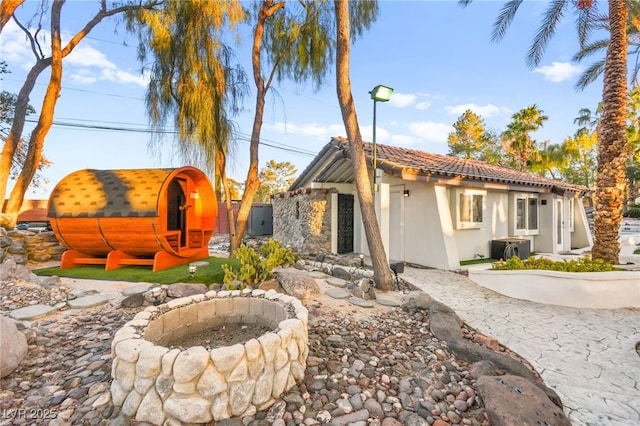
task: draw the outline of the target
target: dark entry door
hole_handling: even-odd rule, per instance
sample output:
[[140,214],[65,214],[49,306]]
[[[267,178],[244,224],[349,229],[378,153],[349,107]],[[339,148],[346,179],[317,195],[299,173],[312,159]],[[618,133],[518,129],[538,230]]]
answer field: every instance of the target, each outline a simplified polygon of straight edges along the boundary
[[167,223],[167,230],[177,230],[181,231],[180,236],[180,246],[185,246],[186,228],[186,208],[185,210],[186,198],[181,183],[177,178],[171,181],[168,190],[168,200]]
[[337,250],[339,254],[353,252],[353,247],[354,231],[353,227],[354,223],[354,196],[350,194],[338,194],[338,198],[337,243]]

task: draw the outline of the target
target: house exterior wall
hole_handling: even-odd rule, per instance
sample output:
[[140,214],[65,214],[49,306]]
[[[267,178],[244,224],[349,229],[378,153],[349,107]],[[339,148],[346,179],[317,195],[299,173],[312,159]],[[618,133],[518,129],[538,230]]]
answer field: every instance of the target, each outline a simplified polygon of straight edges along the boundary
[[289,246],[303,252],[326,252],[331,251],[332,234],[331,229],[332,193],[336,190],[318,189],[307,189],[300,192],[276,194],[272,200],[273,210],[273,238],[285,246]]
[[[486,191],[484,198],[484,223],[481,227],[469,229],[456,229],[454,222],[455,236],[460,261],[476,259],[481,255],[485,257],[490,257],[491,240],[498,238],[505,238],[509,236],[508,225],[509,220],[508,201],[508,193],[503,191]],[[460,194],[465,188],[449,188],[451,214],[455,215],[458,207],[456,201]]]
[[[491,256],[491,240],[506,238],[521,238],[529,240],[531,251],[551,253],[578,247],[589,247],[592,243],[585,213],[580,199],[575,199],[571,210],[571,199],[554,194],[532,193],[487,188],[439,185],[422,181],[411,181],[383,175],[379,192],[375,194],[376,211],[387,256],[390,261],[402,261],[447,270],[459,269],[461,261]],[[354,194],[354,252],[369,254],[357,197],[353,184],[337,184],[323,183],[320,188],[309,188],[275,196],[273,200],[274,238],[303,252],[336,251],[336,229],[337,193]],[[460,193],[471,190],[483,194],[483,223],[472,228],[460,225],[458,209]],[[515,197],[528,196],[537,198],[538,230],[524,232],[515,229],[516,211]],[[562,229],[563,245],[557,246],[557,199],[561,199],[564,222]],[[575,219],[572,229],[569,218],[573,212]]]

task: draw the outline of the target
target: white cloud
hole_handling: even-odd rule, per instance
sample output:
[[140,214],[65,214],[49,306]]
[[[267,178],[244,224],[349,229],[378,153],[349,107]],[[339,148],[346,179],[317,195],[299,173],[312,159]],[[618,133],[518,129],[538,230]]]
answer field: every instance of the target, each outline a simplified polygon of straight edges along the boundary
[[424,110],[428,109],[431,105],[431,102],[425,101],[420,102],[416,103],[415,108],[419,110]]
[[0,57],[9,64],[17,64],[24,69],[30,69],[35,60],[29,44],[23,32],[17,26],[13,20],[9,20],[3,29],[0,41]]
[[316,123],[296,124],[280,122],[276,122],[272,124],[265,123],[265,127],[284,133],[298,134],[298,135],[314,137],[327,140],[332,136],[346,136],[343,124],[338,124],[326,126],[322,126]]
[[429,142],[442,143],[446,143],[449,134],[454,128],[449,124],[426,121],[420,122],[413,122],[409,124],[409,129],[411,133],[423,140]]
[[106,69],[117,69],[116,65],[109,61],[103,53],[93,47],[85,45],[78,45],[65,59],[66,64],[74,65],[84,67],[96,67]]
[[546,80],[557,83],[569,80],[583,71],[582,67],[573,65],[567,62],[552,62],[552,65],[548,65],[534,69],[534,72],[542,74]]
[[94,73],[86,69],[82,69],[78,71],[71,73],[68,75],[70,79],[73,83],[82,84],[91,84],[97,81],[97,78]]
[[417,144],[422,141],[421,140],[421,139],[410,135],[402,134],[395,134],[391,136],[391,143],[396,146],[407,146]]
[[446,111],[452,114],[459,115],[463,114],[466,110],[470,110],[484,118],[489,117],[500,115],[502,113],[508,113],[511,111],[505,107],[499,107],[492,104],[481,105],[477,105],[472,103],[456,105],[445,107]]
[[99,76],[101,80],[117,82],[122,83],[131,83],[136,84],[142,87],[146,87],[148,83],[148,76],[144,76],[137,74],[133,74],[123,70],[119,69],[103,69]]
[[[145,88],[148,83],[148,75],[135,74],[122,69],[108,59],[104,53],[90,45],[91,40],[84,40],[70,53],[64,59],[64,73],[73,83],[86,85],[95,83],[99,81],[109,81],[124,84],[135,84]],[[33,65],[35,61],[33,54],[23,32],[17,27],[12,20],[3,29],[0,44],[0,57],[11,65],[18,65],[21,69],[29,70]],[[51,54],[47,42],[41,42],[41,46],[44,50],[45,55]],[[39,39],[49,40],[48,31],[41,31]],[[69,37],[65,37],[63,45],[68,41]]]
[[394,92],[389,102],[392,105],[399,108],[404,108],[412,105],[417,101],[417,96],[412,94],[405,94],[397,92]]
[[[383,143],[391,139],[391,133],[385,129],[379,126],[376,126],[376,143]],[[363,140],[370,142],[373,140],[373,125],[367,125],[365,126],[360,126],[360,128]]]

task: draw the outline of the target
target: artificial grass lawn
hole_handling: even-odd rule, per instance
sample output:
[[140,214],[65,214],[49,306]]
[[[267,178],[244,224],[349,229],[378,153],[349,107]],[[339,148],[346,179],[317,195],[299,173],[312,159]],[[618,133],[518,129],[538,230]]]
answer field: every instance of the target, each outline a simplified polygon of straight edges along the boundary
[[460,265],[462,266],[466,266],[478,264],[489,263],[494,263],[499,261],[499,259],[487,258],[483,258],[481,259],[474,259],[462,261],[460,261]]
[[105,272],[103,265],[87,265],[62,269],[58,267],[53,267],[34,270],[33,272],[38,275],[50,276],[55,275],[63,277],[115,281],[145,282],[162,284],[185,283],[203,283],[208,285],[214,283],[222,283],[224,275],[221,265],[228,264],[237,269],[240,265],[240,261],[236,259],[209,257],[201,260],[209,262],[209,265],[198,267],[193,279],[189,279],[188,263],[183,265],[155,272],[152,271],[150,266],[128,266]]

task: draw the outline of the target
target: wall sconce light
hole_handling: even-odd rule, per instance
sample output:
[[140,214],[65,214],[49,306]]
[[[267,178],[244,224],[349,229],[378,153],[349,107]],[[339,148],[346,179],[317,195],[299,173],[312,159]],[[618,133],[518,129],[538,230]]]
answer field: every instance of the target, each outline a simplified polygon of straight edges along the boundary
[[360,259],[360,266],[363,267],[364,267],[364,254],[361,254],[359,255]]
[[404,197],[409,197],[410,195],[410,191],[407,189],[406,188],[403,192]]
[[194,278],[196,272],[197,266],[193,264],[189,264],[188,268],[189,272],[189,278],[192,279]]

